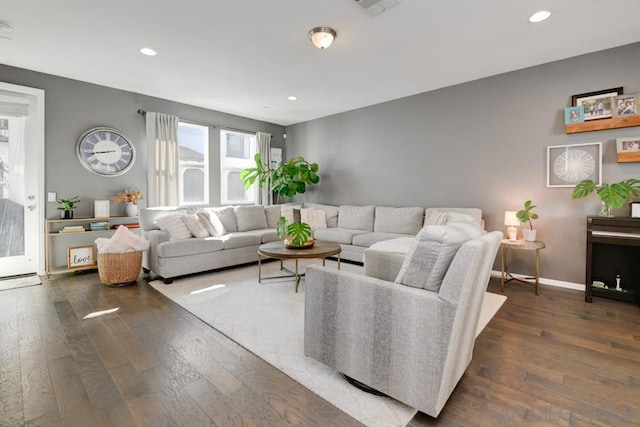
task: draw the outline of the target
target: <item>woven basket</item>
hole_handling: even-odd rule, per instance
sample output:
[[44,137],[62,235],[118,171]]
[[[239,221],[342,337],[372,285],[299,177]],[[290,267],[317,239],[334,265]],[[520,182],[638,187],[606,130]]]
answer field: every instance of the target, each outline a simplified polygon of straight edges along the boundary
[[111,286],[124,286],[132,283],[136,281],[140,273],[142,258],[142,251],[132,251],[123,253],[98,253],[98,268],[100,280],[106,285]]

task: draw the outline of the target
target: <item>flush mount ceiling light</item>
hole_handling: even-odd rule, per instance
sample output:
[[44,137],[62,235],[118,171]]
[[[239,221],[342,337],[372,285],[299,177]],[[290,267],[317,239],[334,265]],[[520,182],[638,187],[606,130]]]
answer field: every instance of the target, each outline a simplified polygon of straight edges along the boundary
[[551,12],[547,11],[540,11],[535,13],[529,17],[529,22],[533,23],[537,23],[543,21],[547,19],[551,16]]
[[331,28],[327,27],[316,27],[309,31],[308,35],[314,45],[315,46],[320,49],[325,49],[329,47],[332,43],[336,37],[336,31]]
[[147,47],[144,47],[140,49],[140,51],[141,53],[147,56],[156,56],[157,54],[157,52],[156,51],[152,49]]
[[288,99],[290,101],[297,101],[298,99],[298,97],[293,95],[292,96],[288,96],[287,100]]

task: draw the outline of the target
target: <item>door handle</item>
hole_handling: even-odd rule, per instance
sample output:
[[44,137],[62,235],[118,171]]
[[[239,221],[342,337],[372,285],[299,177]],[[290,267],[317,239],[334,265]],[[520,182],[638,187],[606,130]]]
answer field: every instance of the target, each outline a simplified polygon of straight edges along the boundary
[[27,206],[27,210],[28,209],[31,211],[35,210],[36,206],[34,205],[31,205]]
[[33,195],[29,195],[28,198],[30,200],[34,200],[35,198],[35,196]]

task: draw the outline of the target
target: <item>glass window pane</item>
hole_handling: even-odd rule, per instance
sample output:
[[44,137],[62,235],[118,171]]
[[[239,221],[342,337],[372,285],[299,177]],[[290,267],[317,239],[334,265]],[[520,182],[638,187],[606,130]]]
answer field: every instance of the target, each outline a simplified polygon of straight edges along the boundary
[[245,159],[249,159],[249,144],[248,138],[241,134],[227,133],[226,136],[227,137],[226,142],[227,149],[226,150],[226,156],[232,158]]
[[202,170],[196,169],[188,169],[184,171],[183,178],[183,186],[184,190],[183,197],[183,202],[192,203],[204,202],[204,174]]
[[250,190],[245,191],[243,183],[239,176],[241,171],[230,171],[227,175],[227,200],[231,202],[249,202],[253,201],[253,188],[248,189]]
[[188,123],[180,122],[178,128],[179,161],[180,173],[179,191],[180,195],[180,204],[209,204],[209,183],[208,148],[209,144],[208,127]]

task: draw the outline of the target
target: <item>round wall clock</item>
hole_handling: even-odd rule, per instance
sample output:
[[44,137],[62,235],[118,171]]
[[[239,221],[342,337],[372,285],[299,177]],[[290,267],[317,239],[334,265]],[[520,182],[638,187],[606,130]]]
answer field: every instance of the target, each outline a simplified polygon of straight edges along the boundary
[[115,129],[106,127],[96,127],[89,130],[82,134],[78,140],[76,148],[76,154],[81,164],[90,171],[103,176],[117,176],[125,173],[133,166],[135,159],[135,148],[129,139],[121,132]]

